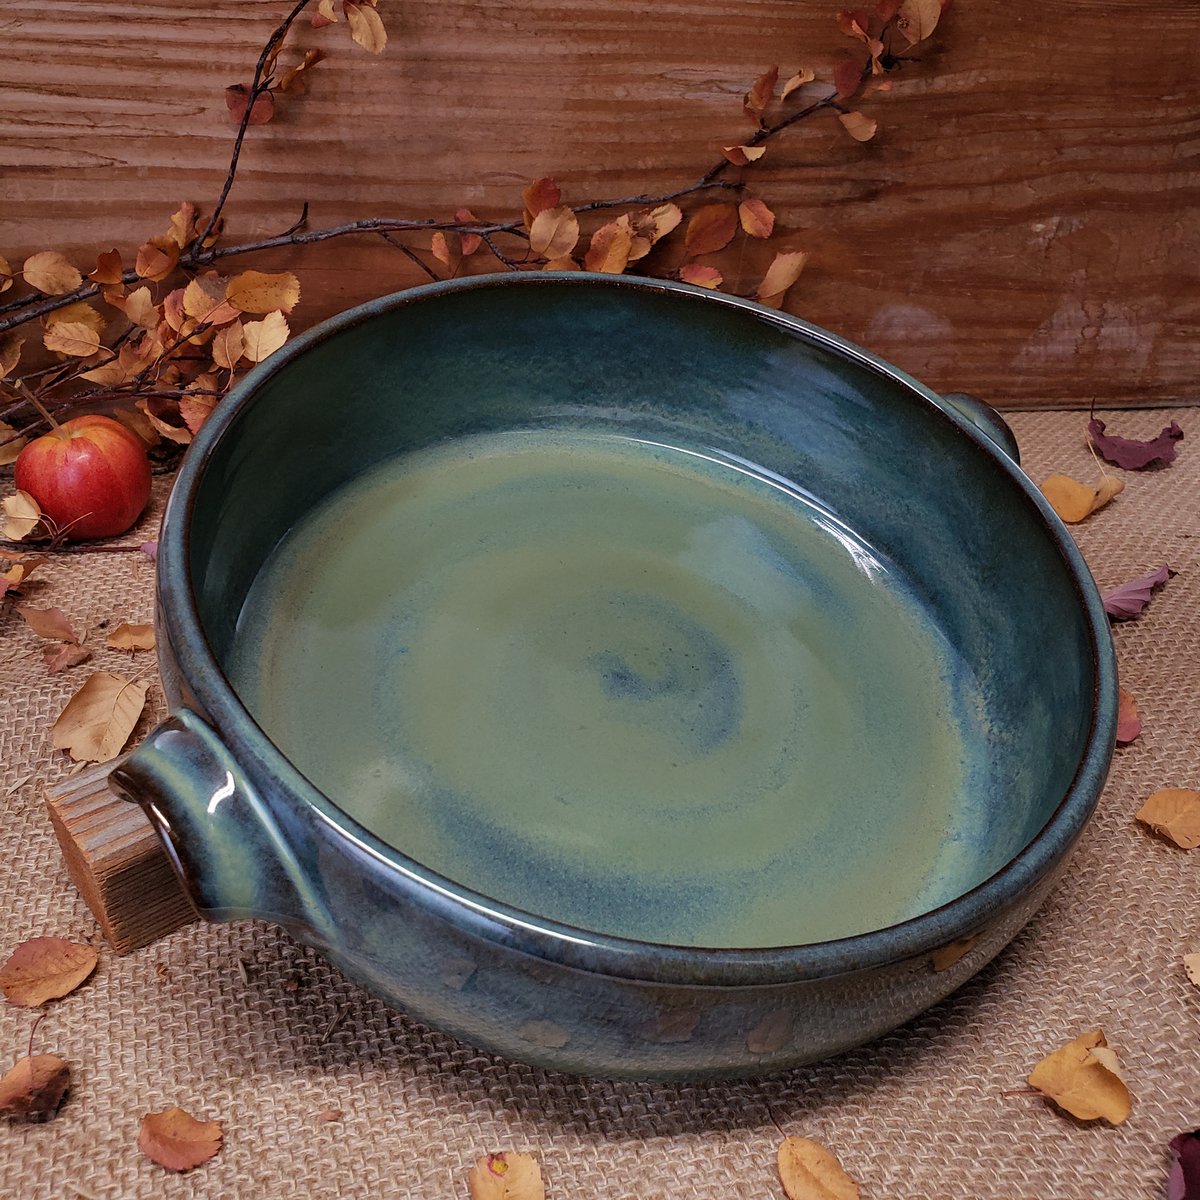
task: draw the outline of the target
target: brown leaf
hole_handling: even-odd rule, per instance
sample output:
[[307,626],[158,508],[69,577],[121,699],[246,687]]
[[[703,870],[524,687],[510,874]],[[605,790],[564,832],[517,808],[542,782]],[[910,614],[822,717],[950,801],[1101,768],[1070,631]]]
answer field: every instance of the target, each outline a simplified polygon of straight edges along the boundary
[[[482,238],[479,234],[464,233],[460,235],[461,251],[464,257],[472,256],[482,243]],[[458,208],[455,213],[455,220],[462,223],[476,223],[478,219],[474,215],[469,208]]]
[[293,309],[300,299],[300,283],[292,272],[273,274],[247,270],[230,279],[224,292],[231,304],[240,311],[248,313],[267,313],[277,310],[287,313]]
[[757,298],[761,303],[773,307],[780,307],[787,291],[797,280],[807,261],[808,253],[801,251],[777,252],[758,289]]
[[60,322],[51,326],[45,331],[43,342],[46,349],[72,357],[85,358],[97,352],[101,346],[98,332],[83,322]]
[[32,496],[26,492],[17,489],[13,495],[4,497],[0,504],[5,515],[0,531],[4,538],[13,541],[20,541],[31,534],[40,524],[42,517],[41,510]]
[[803,68],[786,81],[781,91],[781,100],[786,99],[790,94],[806,84],[814,81],[816,75],[811,69]]
[[572,257],[557,258],[559,259],[548,260],[544,263],[542,269],[546,271],[578,271],[582,270],[578,262]]
[[775,220],[774,213],[761,199],[749,198],[741,202],[738,207],[738,214],[742,229],[750,236],[762,239],[768,238],[773,234]]
[[[239,83],[225,88],[224,94],[230,121],[234,124],[241,124],[250,98],[250,89],[248,85]],[[269,90],[259,93],[252,106],[248,125],[260,125],[269,123],[275,115],[275,103],[273,95]]]
[[58,1056],[38,1054],[22,1058],[0,1079],[0,1116],[9,1120],[21,1120],[47,1117],[57,1111],[70,1085],[70,1072],[68,1064]]
[[180,1172],[188,1171],[212,1159],[221,1150],[223,1134],[220,1121],[199,1121],[181,1108],[172,1107],[160,1112],[147,1114],[142,1118],[138,1141],[139,1149],[153,1161],[169,1170]]
[[25,339],[17,336],[12,332],[0,335],[0,379],[5,378],[18,364]]
[[0,573],[0,599],[10,591],[18,591],[33,572],[49,560],[45,558],[26,558],[20,555],[15,555],[10,551],[5,554],[12,563],[8,569]]
[[1193,849],[1200,846],[1200,791],[1178,788],[1169,788],[1157,791],[1150,795],[1135,815],[1136,819],[1184,849]]
[[779,1147],[777,1161],[780,1178],[788,1200],[859,1200],[860,1192],[857,1184],[846,1174],[836,1156],[818,1142],[803,1137],[786,1137]]
[[1107,504],[1124,489],[1124,482],[1112,476],[1103,475],[1095,487],[1090,487],[1064,475],[1055,474],[1048,477],[1039,488],[1063,522],[1078,523]]
[[144,709],[149,684],[144,681],[128,680],[109,672],[100,671],[91,675],[67,703],[50,731],[53,748],[67,750],[73,761],[102,762],[111,760],[123,749]]
[[15,461],[28,439],[22,436],[14,436],[16,431],[4,421],[0,421],[0,466],[9,465]]
[[213,360],[217,367],[232,371],[236,368],[243,354],[244,340],[242,322],[238,320],[217,331],[213,339],[211,348]]
[[943,10],[943,0],[903,0],[898,9],[897,28],[911,47],[926,39],[934,32]]
[[500,1152],[480,1158],[472,1168],[468,1177],[471,1200],[544,1200],[545,1190],[538,1161],[530,1155],[512,1152]]
[[600,227],[592,236],[584,261],[585,268],[590,271],[608,273],[622,273],[627,266],[633,246],[633,236],[629,216],[624,214],[619,218]]
[[171,274],[177,264],[179,256],[179,248],[171,237],[165,236],[157,236],[142,244],[138,251],[135,263],[135,271],[138,277],[156,282],[164,280]]
[[685,234],[685,249],[689,256],[697,256],[721,250],[731,241],[738,227],[737,207],[731,203],[720,202],[702,206],[691,216]]
[[26,283],[35,289],[48,295],[66,295],[82,285],[82,274],[60,252],[47,250],[33,255],[25,260],[22,271]]
[[382,21],[374,7],[349,0],[344,0],[344,8],[353,40],[371,53],[380,53],[387,44],[387,34]]
[[723,280],[721,272],[716,268],[693,263],[689,263],[679,269],[679,278],[683,281],[695,285],[712,289],[719,288]]
[[139,624],[133,625],[123,622],[106,635],[106,644],[113,649],[133,651],[155,649],[155,632],[153,624]]
[[276,86],[276,90],[286,93],[293,90],[301,93],[306,90],[306,82],[302,77],[304,73],[323,60],[325,54],[322,50],[314,48],[306,51],[301,62],[285,71]]
[[148,330],[154,330],[158,325],[162,317],[161,309],[154,302],[149,288],[143,285],[128,294],[119,306],[131,322]]
[[83,645],[71,643],[57,643],[50,646],[44,647],[42,651],[43,661],[48,673],[57,673],[83,663],[91,657],[91,650]]
[[261,362],[286,342],[290,332],[287,322],[281,311],[276,311],[268,314],[262,321],[245,323],[243,329],[243,356],[253,363]]
[[848,99],[856,93],[861,85],[863,76],[863,69],[860,63],[853,59],[847,58],[839,61],[836,65],[834,71],[834,82],[836,89],[836,93],[839,99]]
[[1200,953],[1191,953],[1183,956],[1182,960],[1187,977],[1191,983],[1200,989]]
[[313,15],[311,22],[313,27],[318,28],[328,24],[337,23],[340,19],[337,15],[333,0],[319,0],[317,13]]
[[778,65],[773,65],[757,78],[743,99],[743,111],[756,122],[760,122],[762,114],[772,99],[778,78],[779,69]]
[[210,325],[224,325],[239,318],[239,310],[226,297],[226,290],[229,282],[216,272],[207,272],[190,281],[182,293],[181,299],[183,313],[197,321]]
[[47,329],[59,323],[82,323],[93,329],[99,334],[103,332],[107,324],[107,320],[104,316],[85,301],[77,301],[62,308],[46,316],[45,320]]
[[434,258],[448,268],[453,269],[457,257],[452,248],[445,232],[439,230],[434,232],[431,239],[431,252]]
[[0,970],[0,987],[9,1003],[27,1007],[35,1007],[70,994],[90,976],[98,964],[98,955],[95,948],[85,943],[75,943],[59,937],[35,937],[18,944]]
[[524,211],[524,222],[527,228],[531,227],[533,221],[540,212],[561,206],[561,192],[555,180],[551,177],[544,177],[533,181],[522,192]]
[[867,31],[869,24],[868,14],[863,10],[840,10],[835,18],[839,31],[847,36],[866,41],[868,37]]
[[794,1019],[791,1010],[780,1008],[767,1013],[747,1035],[747,1047],[750,1052],[756,1054],[776,1053],[788,1043],[793,1033]]
[[744,166],[762,157],[766,151],[766,146],[736,145],[722,147],[722,153],[726,160],[736,166]]
[[1116,735],[1116,741],[1118,745],[1129,744],[1137,738],[1141,731],[1141,720],[1134,697],[1123,688],[1119,688],[1119,696],[1118,717]]
[[534,254],[550,259],[558,259],[571,254],[579,239],[579,222],[573,210],[565,206],[544,209],[535,216],[530,227],[530,247]]
[[36,609],[26,605],[19,605],[16,610],[21,616],[32,631],[40,637],[49,640],[76,643],[80,640],[73,630],[65,613],[59,608]]
[[874,137],[878,127],[875,120],[867,117],[857,110],[845,113],[838,113],[838,119],[849,134],[857,141],[865,142]]
[[0,255],[0,294],[12,287],[15,279],[15,274],[10,264],[7,259]]
[[154,431],[162,437],[181,445],[189,445],[192,439],[190,431],[165,421],[159,414],[155,412],[149,400],[142,398],[136,401],[137,408],[144,416]]
[[648,240],[652,246],[673,231],[682,222],[683,214],[679,206],[671,201],[651,209],[643,209],[633,215],[631,226],[636,236]]
[[192,435],[196,435],[216,406],[217,400],[215,396],[199,394],[189,394],[180,398],[179,403],[180,415]]
[[1115,1054],[1109,1049],[1102,1030],[1097,1029],[1082,1035],[1040,1061],[1028,1077],[1029,1084],[1067,1112],[1081,1120],[1103,1119],[1116,1126],[1128,1118],[1131,1110],[1130,1096],[1119,1069]]
[[196,206],[189,201],[183,201],[178,209],[170,218],[168,235],[182,251],[195,237],[197,232],[196,223],[197,211]]
[[116,285],[121,284],[123,277],[122,259],[119,251],[115,249],[98,254],[96,267],[88,276],[93,282],[103,285]]

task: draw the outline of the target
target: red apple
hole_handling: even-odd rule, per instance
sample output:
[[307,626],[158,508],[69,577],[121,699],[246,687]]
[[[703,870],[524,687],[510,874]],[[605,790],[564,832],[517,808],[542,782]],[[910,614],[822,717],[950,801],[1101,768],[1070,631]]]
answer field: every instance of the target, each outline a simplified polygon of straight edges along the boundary
[[102,415],[85,415],[62,422],[56,429],[24,446],[15,463],[15,486],[31,495],[42,510],[71,540],[112,536],[125,532],[136,522],[150,497],[151,469],[142,440],[116,420]]

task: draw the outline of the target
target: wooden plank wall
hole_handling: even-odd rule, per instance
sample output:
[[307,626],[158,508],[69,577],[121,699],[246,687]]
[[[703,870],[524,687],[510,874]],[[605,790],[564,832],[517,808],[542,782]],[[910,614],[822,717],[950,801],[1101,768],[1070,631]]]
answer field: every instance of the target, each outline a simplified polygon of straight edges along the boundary
[[[783,135],[746,177],[780,217],[776,246],[809,250],[810,266],[787,307],[872,349],[937,388],[973,391],[1001,405],[1161,404],[1198,401],[1196,335],[1200,314],[1200,5],[1159,0],[957,0],[921,61],[898,74],[893,90],[862,105],[881,125],[875,141],[856,144],[827,112]],[[302,24],[294,43],[328,48],[305,96],[290,100],[273,123],[252,130],[228,213],[231,236],[241,240],[280,231],[308,200],[314,226],[371,216],[448,216],[461,204],[488,218],[513,215],[525,182],[552,173],[569,203],[661,190],[691,182],[748,131],[739,98],[765,65],[810,65],[826,78],[848,43],[833,25],[837,0],[658,0],[657,4],[617,5],[594,0],[443,0],[435,5],[379,0],[392,41],[379,58],[352,46],[343,25],[316,31]],[[185,198],[210,207],[224,175],[232,132],[223,101],[224,85],[248,79],[259,47],[288,6],[280,0],[214,0],[199,6],[152,0],[62,0],[35,6],[0,0],[0,252],[13,260],[53,244],[90,263],[99,248],[134,249]],[[295,269],[305,286],[297,327],[422,278],[404,256],[375,239],[278,252],[244,265]],[[736,290],[752,290],[769,252],[742,239],[718,260]]]

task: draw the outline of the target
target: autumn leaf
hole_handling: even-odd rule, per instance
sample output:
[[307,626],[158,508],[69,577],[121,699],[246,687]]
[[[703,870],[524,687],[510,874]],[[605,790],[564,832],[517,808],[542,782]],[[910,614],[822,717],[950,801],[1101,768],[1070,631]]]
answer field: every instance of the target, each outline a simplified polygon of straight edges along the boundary
[[38,609],[25,605],[19,605],[16,610],[32,631],[42,638],[54,641],[62,641],[76,643],[79,639],[73,630],[65,613],[59,608]]
[[103,671],[92,674],[71,698],[51,729],[52,748],[66,750],[74,761],[101,762],[112,760],[123,749],[143,710],[149,685],[146,681],[127,680],[117,675]]
[[13,564],[0,574],[0,598],[4,597],[9,591],[18,591],[37,568],[49,561],[45,558],[26,558],[19,555],[15,556],[10,552],[6,555]]
[[316,47],[306,51],[300,63],[290,68],[283,73],[276,86],[276,90],[282,92],[296,91],[302,93],[306,90],[306,81],[302,78],[303,74],[316,65],[324,59],[324,52]]
[[181,1108],[172,1107],[160,1112],[147,1114],[142,1118],[138,1141],[139,1149],[153,1161],[169,1170],[180,1172],[188,1171],[212,1159],[221,1150],[223,1135],[220,1121],[199,1121]]
[[81,322],[59,322],[46,329],[43,340],[46,349],[73,357],[86,358],[100,350],[100,334],[93,328]]
[[1082,1035],[1040,1061],[1028,1077],[1029,1085],[1043,1093],[1062,1109],[1081,1120],[1103,1119],[1116,1126],[1126,1120],[1131,1112],[1130,1096],[1114,1053],[1108,1046],[1102,1030],[1097,1029]]
[[1171,1156],[1168,1174],[1165,1200],[1200,1200],[1200,1129],[1175,1135],[1168,1144]]
[[16,430],[5,422],[0,421],[0,466],[9,465],[14,462],[27,441],[25,437],[16,435]]
[[269,313],[277,309],[285,313],[291,311],[300,300],[300,283],[292,272],[273,274],[247,270],[230,279],[224,292],[231,304],[242,312],[253,313]]
[[155,632],[153,624],[131,624],[123,622],[106,635],[106,644],[113,649],[133,651],[155,649]]
[[55,296],[68,294],[81,286],[82,276],[78,269],[58,251],[44,251],[28,257],[23,264],[22,271],[26,283],[38,291]]
[[762,239],[768,238],[773,234],[775,218],[771,209],[759,198],[747,198],[738,205],[738,215],[742,229],[750,236]]
[[351,0],[344,0],[343,8],[347,18],[353,40],[371,53],[379,53],[385,48],[387,41],[387,34],[382,21],[374,7],[367,4],[356,3]]
[[98,955],[95,948],[85,943],[75,943],[59,937],[34,937],[19,944],[0,969],[0,987],[9,1003],[27,1007],[35,1007],[70,994],[90,976],[98,964]]
[[868,141],[874,137],[878,127],[876,121],[857,111],[838,113],[838,119],[849,134],[856,140],[862,142]]
[[1093,488],[1068,476],[1054,473],[1044,481],[1040,489],[1057,514],[1064,522],[1073,524],[1078,523],[1107,504],[1125,489],[1124,481],[1104,474]]
[[1200,791],[1180,788],[1167,788],[1155,792],[1149,796],[1135,815],[1136,819],[1183,849],[1193,849],[1200,846]]
[[89,659],[92,653],[88,647],[75,643],[58,643],[43,648],[42,655],[43,661],[48,673],[57,673],[81,664]]
[[722,147],[722,153],[726,160],[736,166],[744,166],[761,158],[766,152],[766,146],[736,145]]
[[787,291],[798,278],[807,262],[808,254],[802,251],[777,252],[758,289],[757,298],[760,302],[771,307],[780,307]]
[[448,268],[453,269],[456,259],[456,255],[445,232],[438,230],[433,233],[431,240],[431,252],[434,258]]
[[207,272],[190,281],[183,290],[181,298],[182,311],[194,320],[211,325],[225,325],[239,318],[239,309],[226,298],[227,287],[230,282],[215,272]]
[[166,279],[177,266],[179,255],[179,248],[170,236],[158,236],[148,240],[139,247],[135,262],[135,272],[139,278],[147,279],[153,282],[160,282]]
[[155,330],[162,316],[161,309],[154,303],[149,287],[142,285],[124,297],[120,307],[130,321],[148,330]]
[[196,206],[189,201],[182,201],[180,206],[171,217],[169,223],[168,235],[182,251],[195,237],[197,232],[196,223],[197,211]]
[[1101,599],[1106,613],[1111,617],[1118,619],[1126,619],[1138,616],[1151,601],[1155,588],[1167,583],[1173,573],[1168,565],[1164,565],[1152,572],[1101,592]]
[[779,69],[778,65],[773,65],[757,78],[743,99],[743,108],[746,115],[756,122],[761,124],[761,116],[772,99],[778,78]]
[[788,1200],[859,1200],[860,1194],[858,1186],[846,1173],[835,1155],[819,1143],[807,1138],[791,1136],[785,1138],[778,1150],[777,1161],[780,1178]]
[[211,350],[213,361],[217,367],[232,371],[236,368],[243,354],[244,340],[242,323],[238,320],[218,330],[213,339]]
[[911,47],[926,39],[934,32],[943,11],[943,0],[903,0],[899,7],[898,13],[897,28]]
[[[461,252],[464,257],[468,257],[474,253],[482,243],[482,235],[469,233],[460,233]],[[461,223],[477,223],[478,219],[468,208],[458,208],[455,213],[455,220]]]
[[1123,688],[1120,688],[1116,737],[1116,741],[1118,745],[1128,744],[1137,738],[1141,731],[1141,721],[1134,697]]
[[647,239],[652,246],[675,230],[683,220],[683,213],[681,208],[673,202],[668,202],[650,209],[643,209],[633,215],[632,228],[637,236]]
[[546,271],[581,271],[582,269],[577,261],[573,258],[568,256],[563,258],[548,260],[544,263],[542,269]]
[[41,510],[32,496],[26,492],[18,490],[12,495],[5,497],[0,503],[4,518],[0,531],[4,538],[13,541],[21,541],[32,533],[40,525],[42,518]]
[[593,233],[584,261],[585,268],[590,271],[618,274],[626,269],[633,246],[633,235],[628,215],[624,215],[602,226]]
[[194,394],[189,394],[181,397],[178,403],[180,415],[192,436],[198,433],[200,429],[215,408],[217,401],[216,397],[210,395]]
[[1152,465],[1167,465],[1175,460],[1177,452],[1175,443],[1185,435],[1177,422],[1173,421],[1151,440],[1136,440],[1107,434],[1105,422],[1094,418],[1088,422],[1088,430],[1092,444],[1103,458],[1125,469],[1140,470]]
[[1182,960],[1186,974],[1190,982],[1198,988],[1200,988],[1200,952],[1184,955]]
[[[225,88],[224,94],[230,121],[235,124],[240,124],[244,117],[250,96],[250,88],[245,84],[239,83]],[[262,125],[270,122],[275,114],[275,103],[273,95],[270,91],[261,91],[252,105],[248,125]]]
[[863,10],[842,10],[837,13],[836,22],[839,31],[845,35],[859,40],[866,41],[868,36],[867,31],[869,24],[868,14]]
[[243,324],[243,355],[252,363],[261,362],[286,342],[290,330],[282,312],[276,311],[267,315],[262,321]]
[[540,211],[533,219],[529,232],[530,248],[534,254],[550,259],[558,259],[571,254],[579,239],[579,225],[577,217],[570,207],[562,206]]
[[0,255],[0,294],[13,286],[15,275],[11,266],[7,259]]
[[853,59],[847,58],[839,61],[836,65],[834,71],[834,82],[838,99],[848,99],[856,93],[861,85],[863,76],[863,68],[859,62]]
[[150,425],[157,434],[166,439],[180,445],[189,445],[193,437],[189,430],[173,425],[165,420],[154,411],[151,401],[143,398],[136,401],[137,408],[143,414]]
[[685,251],[691,257],[717,252],[729,244],[738,229],[738,211],[735,204],[720,202],[702,206],[694,212],[688,223],[685,233]]
[[58,1056],[38,1054],[20,1058],[0,1080],[0,1116],[9,1120],[22,1120],[48,1117],[58,1110],[70,1085],[70,1072],[68,1064]]
[[471,1200],[544,1200],[545,1190],[539,1164],[533,1156],[514,1152],[499,1152],[480,1158],[472,1168],[468,1177]]
[[527,228],[531,227],[533,221],[542,211],[559,207],[561,203],[561,192],[555,180],[551,177],[542,177],[530,183],[521,193],[524,207],[524,222]]
[[122,283],[123,278],[122,257],[116,248],[98,255],[95,269],[87,277],[94,282],[101,285],[118,285]]
[[98,334],[103,332],[107,324],[107,320],[104,316],[85,301],[77,301],[47,315],[45,320],[47,329],[59,323],[82,323],[95,330]]
[[25,339],[17,336],[11,332],[0,336],[0,379],[5,378],[16,366],[20,359],[22,349]]
[[790,94],[806,84],[814,81],[815,73],[807,68],[803,68],[785,82],[781,91],[781,100],[786,100]]
[[683,281],[698,286],[714,289],[719,288],[723,281],[723,277],[720,271],[714,267],[691,263],[679,268],[679,278]]
[[332,23],[337,23],[340,19],[337,15],[333,0],[319,0],[317,12],[311,17],[311,23],[314,28],[319,28]]

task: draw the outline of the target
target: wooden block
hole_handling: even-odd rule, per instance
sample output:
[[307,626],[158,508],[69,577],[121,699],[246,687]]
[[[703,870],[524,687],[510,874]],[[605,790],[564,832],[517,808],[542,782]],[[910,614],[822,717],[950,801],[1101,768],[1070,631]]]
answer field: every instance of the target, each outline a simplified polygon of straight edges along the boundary
[[137,805],[118,798],[106,785],[113,762],[94,766],[46,790],[48,809],[70,876],[100,924],[105,936],[118,956],[147,945],[198,918],[177,879],[166,854],[147,817]]

